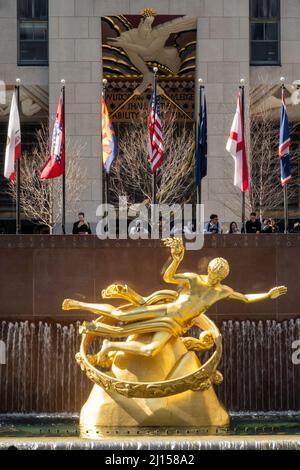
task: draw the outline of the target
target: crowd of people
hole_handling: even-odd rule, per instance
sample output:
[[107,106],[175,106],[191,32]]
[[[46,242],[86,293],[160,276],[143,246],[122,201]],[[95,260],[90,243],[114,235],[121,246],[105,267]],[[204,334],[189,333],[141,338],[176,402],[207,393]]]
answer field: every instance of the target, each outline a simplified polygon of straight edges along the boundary
[[[245,224],[245,228],[239,226],[237,222],[233,221],[229,224],[229,229],[224,229],[221,225],[217,214],[211,214],[209,222],[205,223],[204,232],[206,234],[236,234],[245,233],[249,234],[268,233],[280,233],[284,232],[282,223],[274,218],[265,218],[262,223],[257,217],[256,212],[251,212],[249,219]],[[133,238],[138,238],[142,235],[146,236],[152,232],[146,221],[137,219],[129,225],[129,235]],[[79,212],[78,219],[74,224],[72,233],[86,235],[92,233],[90,225],[87,221],[83,212]],[[191,235],[194,233],[193,222],[189,220],[183,227],[173,226],[170,231],[170,236],[183,235]],[[300,223],[298,220],[289,231],[289,233],[300,233]],[[167,228],[164,223],[164,221],[160,221],[159,231],[162,235]]]
[[[224,231],[219,223],[218,217],[215,213],[210,216],[210,221],[206,224],[204,232],[207,234],[219,234],[224,233],[233,234],[248,233],[252,234],[265,233],[283,233],[284,231],[283,224],[279,221],[274,218],[265,218],[262,223],[257,217],[257,215],[255,212],[251,212],[249,220],[247,220],[245,224],[245,228],[239,228],[238,224],[234,221],[231,222],[228,230]],[[300,222],[294,222],[293,227],[289,231],[289,233],[300,233]]]

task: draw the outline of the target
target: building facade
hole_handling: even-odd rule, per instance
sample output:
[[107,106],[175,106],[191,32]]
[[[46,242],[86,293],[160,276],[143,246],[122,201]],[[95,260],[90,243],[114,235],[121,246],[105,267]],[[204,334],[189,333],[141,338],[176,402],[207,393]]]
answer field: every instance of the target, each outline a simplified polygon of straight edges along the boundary
[[[154,0],[150,2],[142,0],[0,0],[0,79],[2,83],[0,110],[0,165],[2,174],[8,115],[12,90],[17,77],[21,79],[22,124],[27,136],[22,139],[30,144],[34,128],[42,121],[53,120],[56,110],[62,79],[66,80],[66,134],[82,146],[81,164],[87,173],[79,208],[85,212],[90,222],[97,223],[96,208],[101,200],[102,184],[100,153],[100,113],[102,78],[101,17],[109,15],[138,15],[144,7],[154,7],[159,14],[192,16],[197,18],[196,80],[201,77],[205,86],[208,110],[208,173],[202,184],[202,190],[206,219],[212,212],[218,214],[221,221],[227,223],[238,218],[240,194],[233,186],[233,161],[225,149],[226,142],[236,105],[237,93],[241,78],[245,78],[246,92],[246,113],[248,113],[249,91],[251,87],[257,87],[263,82],[273,85],[279,84],[280,77],[284,76],[288,85],[300,79],[300,0]],[[2,188],[0,214],[2,220],[13,218],[13,208],[5,196],[5,181],[1,179]],[[67,219],[70,224],[76,215],[68,211]],[[294,113],[294,120],[298,119],[299,111]],[[198,101],[196,93],[195,108]]]

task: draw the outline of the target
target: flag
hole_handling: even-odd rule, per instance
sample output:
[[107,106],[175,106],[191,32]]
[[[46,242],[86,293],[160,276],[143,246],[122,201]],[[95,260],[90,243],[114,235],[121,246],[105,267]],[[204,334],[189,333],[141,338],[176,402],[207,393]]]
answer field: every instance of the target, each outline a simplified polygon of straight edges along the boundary
[[237,102],[237,106],[235,115],[232,124],[226,147],[226,149],[232,156],[235,162],[234,185],[240,188],[242,192],[246,192],[249,186],[248,167],[247,161],[244,128],[243,113],[241,99],[241,94],[239,93]]
[[161,121],[160,114],[160,102],[158,94],[157,96],[156,84],[155,89],[152,96],[151,103],[151,107],[149,119],[149,128],[148,151],[148,157],[150,162],[151,168],[151,172],[155,173],[158,168],[162,165],[164,153]]
[[291,141],[290,137],[289,128],[288,118],[285,101],[284,94],[284,90],[282,87],[282,99],[280,121],[280,125],[279,148],[279,152],[281,175],[281,185],[284,186],[289,183],[291,179],[290,162],[290,145]]
[[12,181],[16,180],[15,179],[15,161],[18,160],[21,154],[21,138],[20,123],[16,92],[14,92],[12,99],[9,119],[7,140],[5,156],[4,172],[4,176]]
[[199,187],[201,183],[201,179],[207,175],[207,121],[206,98],[204,92],[202,96],[201,111],[201,115],[199,112],[199,117],[197,137],[196,160],[196,186]]
[[42,170],[40,175],[40,179],[43,180],[54,178],[61,176],[64,172],[65,168],[65,135],[64,112],[64,104],[62,95],[61,93],[59,100],[52,136],[52,141],[50,147],[50,155]]
[[107,174],[109,174],[111,166],[118,153],[118,146],[116,137],[113,126],[107,107],[104,96],[102,96],[102,153],[103,165]]

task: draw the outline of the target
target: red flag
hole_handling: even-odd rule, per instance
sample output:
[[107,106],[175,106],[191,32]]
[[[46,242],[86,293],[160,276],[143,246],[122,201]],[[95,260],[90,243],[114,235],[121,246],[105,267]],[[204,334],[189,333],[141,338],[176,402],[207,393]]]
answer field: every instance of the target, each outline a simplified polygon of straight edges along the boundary
[[54,125],[50,150],[50,156],[48,160],[44,166],[41,172],[40,179],[42,180],[54,178],[58,177],[64,173],[65,163],[65,131],[63,111],[64,105],[62,95],[60,97],[56,115],[56,119]]
[[12,181],[16,180],[15,179],[15,161],[18,160],[21,154],[21,138],[20,123],[18,107],[16,92],[14,92],[11,105],[9,120],[7,140],[6,150],[5,155],[4,176]]
[[246,149],[243,120],[243,113],[240,93],[238,96],[236,112],[233,121],[230,133],[227,142],[226,149],[233,157],[235,162],[234,185],[240,188],[242,192],[248,191],[249,185],[248,166],[247,162]]

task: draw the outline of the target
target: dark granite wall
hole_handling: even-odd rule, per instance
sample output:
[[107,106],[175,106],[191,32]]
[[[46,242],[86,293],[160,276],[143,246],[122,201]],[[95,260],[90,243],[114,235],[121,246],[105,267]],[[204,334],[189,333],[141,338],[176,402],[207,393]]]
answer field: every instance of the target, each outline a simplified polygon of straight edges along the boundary
[[[61,307],[62,300],[67,297],[88,301],[99,301],[102,288],[115,281],[124,281],[143,294],[148,294],[155,290],[166,287],[161,278],[162,269],[168,259],[169,253],[160,241],[120,241],[116,240],[102,241],[95,236],[33,236],[27,235],[13,236],[1,235],[0,240],[0,318],[7,320],[50,320],[67,322],[86,317],[83,312],[62,312]],[[204,248],[199,251],[187,251],[180,270],[204,273],[210,259],[220,255],[230,261],[231,271],[226,283],[237,290],[246,293],[263,292],[276,285],[286,284],[289,290],[287,295],[277,300],[248,305],[225,301],[219,303],[209,311],[210,317],[219,323],[226,319],[281,320],[299,316],[300,310],[300,248],[300,235],[263,234],[259,235],[232,235],[206,236]]]

